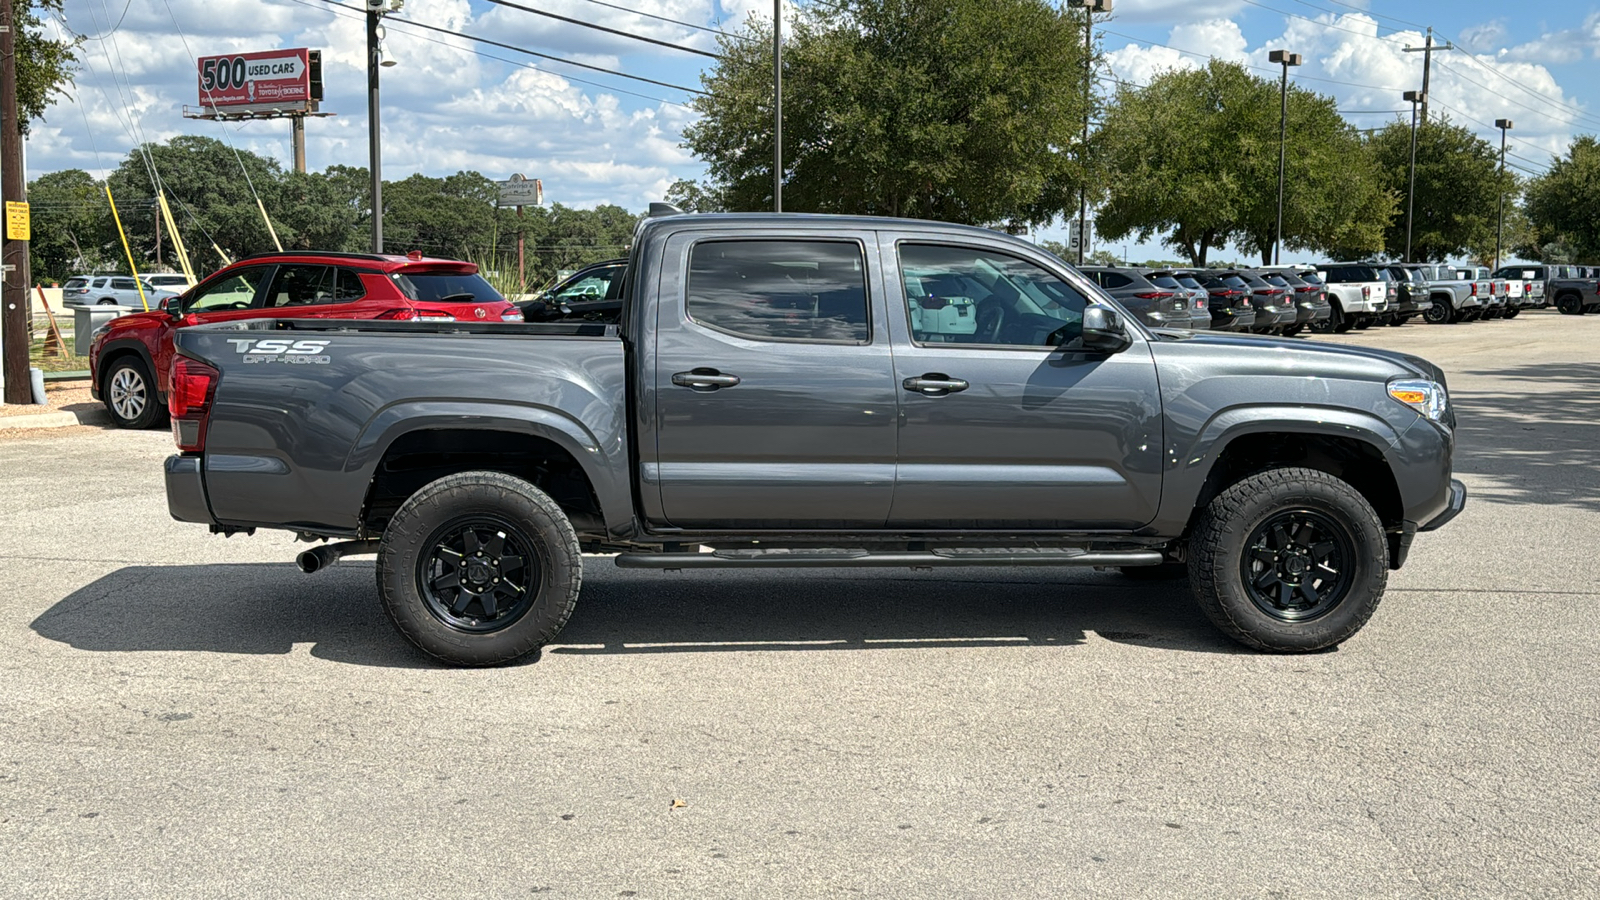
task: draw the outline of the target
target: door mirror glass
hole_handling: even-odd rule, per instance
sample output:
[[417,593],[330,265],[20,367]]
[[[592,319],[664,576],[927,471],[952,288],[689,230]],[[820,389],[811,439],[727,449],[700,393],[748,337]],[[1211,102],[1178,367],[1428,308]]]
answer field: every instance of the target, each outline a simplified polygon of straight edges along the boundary
[[1120,315],[1112,309],[1101,306],[1091,306],[1084,310],[1082,325],[1082,345],[1087,350],[1095,352],[1116,353],[1127,349],[1132,343]]

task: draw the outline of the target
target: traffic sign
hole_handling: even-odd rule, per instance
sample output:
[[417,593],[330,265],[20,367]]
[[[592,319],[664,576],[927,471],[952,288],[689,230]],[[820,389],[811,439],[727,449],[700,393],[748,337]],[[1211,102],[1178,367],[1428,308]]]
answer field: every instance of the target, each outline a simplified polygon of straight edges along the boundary
[[26,241],[31,240],[31,228],[29,204],[25,202],[5,201],[6,235],[7,240]]
[[543,200],[541,179],[527,179],[520,175],[515,175],[509,180],[497,183],[499,193],[498,198],[500,206],[540,206]]

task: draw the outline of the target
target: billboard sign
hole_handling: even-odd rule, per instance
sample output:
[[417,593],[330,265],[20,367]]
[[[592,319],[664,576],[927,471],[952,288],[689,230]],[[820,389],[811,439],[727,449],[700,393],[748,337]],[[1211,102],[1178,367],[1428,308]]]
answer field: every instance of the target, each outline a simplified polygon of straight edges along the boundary
[[245,107],[303,107],[314,100],[311,51],[303,48],[203,57],[198,60],[199,103],[203,107],[222,110]]

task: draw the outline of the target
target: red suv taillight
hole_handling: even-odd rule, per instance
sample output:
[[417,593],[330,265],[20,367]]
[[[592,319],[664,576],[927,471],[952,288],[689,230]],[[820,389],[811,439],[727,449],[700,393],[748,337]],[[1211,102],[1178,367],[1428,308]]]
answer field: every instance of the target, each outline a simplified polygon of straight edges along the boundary
[[1170,292],[1140,292],[1133,295],[1140,299],[1146,299],[1150,300],[1170,298],[1174,295]]
[[221,374],[215,367],[195,359],[180,356],[174,361],[168,403],[174,440],[182,452],[203,452],[205,445],[206,431],[213,397]]

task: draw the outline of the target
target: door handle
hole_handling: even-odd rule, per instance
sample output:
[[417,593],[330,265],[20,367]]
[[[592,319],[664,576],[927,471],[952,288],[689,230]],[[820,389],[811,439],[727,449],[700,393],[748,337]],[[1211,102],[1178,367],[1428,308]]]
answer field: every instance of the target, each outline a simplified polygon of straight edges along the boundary
[[966,380],[954,379],[942,373],[930,373],[919,377],[911,377],[904,380],[903,385],[906,390],[918,392],[930,396],[940,396],[966,390],[970,385]]
[[674,385],[686,387],[699,391],[705,392],[738,385],[741,380],[737,375],[725,374],[711,368],[697,368],[688,372],[680,372],[672,375],[671,380]]

